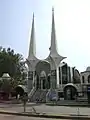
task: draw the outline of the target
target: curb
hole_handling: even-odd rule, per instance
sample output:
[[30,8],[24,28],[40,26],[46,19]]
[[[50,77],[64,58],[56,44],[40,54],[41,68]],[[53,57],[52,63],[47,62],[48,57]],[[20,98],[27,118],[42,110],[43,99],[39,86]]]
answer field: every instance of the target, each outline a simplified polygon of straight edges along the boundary
[[90,104],[83,105],[77,104],[79,105],[71,104],[45,104],[48,106],[64,106],[77,107],[90,107]]
[[47,114],[42,114],[38,113],[36,114],[24,113],[12,112],[8,111],[10,112],[6,111],[0,111],[0,114],[5,114],[12,115],[23,116],[34,117],[47,118],[52,118],[56,119],[54,118],[59,119],[72,119],[79,120],[77,119],[86,120],[90,120],[90,116],[84,116],[70,115],[55,115],[51,114],[53,115]]

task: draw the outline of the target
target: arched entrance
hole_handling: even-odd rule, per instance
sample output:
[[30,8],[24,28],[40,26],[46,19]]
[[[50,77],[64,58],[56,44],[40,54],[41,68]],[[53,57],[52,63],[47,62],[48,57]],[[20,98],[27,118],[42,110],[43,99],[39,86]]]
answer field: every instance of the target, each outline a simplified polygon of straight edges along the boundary
[[27,95],[28,92],[26,86],[22,85],[18,85],[15,89],[16,95],[17,98],[19,96],[17,95],[23,96],[25,92]]
[[75,86],[73,85],[69,85],[69,84],[65,86],[63,90],[64,92],[64,99],[67,100],[75,100],[75,98],[77,94],[77,90]]
[[45,61],[39,61],[36,66],[36,73],[37,77],[36,82],[36,89],[39,89],[37,88],[42,89],[50,89],[50,70],[51,70],[49,62],[44,60]]
[[42,71],[40,74],[41,85],[41,89],[46,89],[46,81],[47,79],[45,71]]

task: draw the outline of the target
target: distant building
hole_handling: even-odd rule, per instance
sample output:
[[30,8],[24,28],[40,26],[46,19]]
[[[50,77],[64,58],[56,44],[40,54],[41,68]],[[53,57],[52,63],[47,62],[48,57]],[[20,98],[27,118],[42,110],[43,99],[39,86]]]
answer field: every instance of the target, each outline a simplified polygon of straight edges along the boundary
[[81,73],[81,83],[84,84],[90,84],[90,67],[87,67],[86,71],[82,72]]
[[90,85],[90,67],[88,67],[87,66],[86,71],[81,72],[80,75],[81,83],[82,87],[82,91],[86,97],[87,95],[87,85]]

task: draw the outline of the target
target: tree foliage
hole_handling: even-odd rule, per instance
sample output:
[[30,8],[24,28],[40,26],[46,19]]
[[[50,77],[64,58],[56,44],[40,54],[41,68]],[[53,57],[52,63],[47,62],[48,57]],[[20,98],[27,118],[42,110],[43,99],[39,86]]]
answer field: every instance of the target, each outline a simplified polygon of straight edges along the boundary
[[9,48],[7,50],[4,48],[3,47],[0,51],[0,78],[3,74],[4,73],[9,73],[10,76],[13,77],[17,75],[18,74],[20,74],[20,66],[19,68],[21,60],[23,60],[22,55],[18,54],[16,54],[13,52],[15,51]]
[[5,48],[0,47],[0,77],[2,77],[3,73],[7,73],[12,77],[10,78],[14,78],[11,80],[11,84],[14,85],[13,87],[17,85],[17,84],[21,84],[23,79],[25,79],[26,76],[24,72],[23,72],[25,68],[24,60],[22,55],[18,53],[16,54],[13,49],[9,48],[5,49]]

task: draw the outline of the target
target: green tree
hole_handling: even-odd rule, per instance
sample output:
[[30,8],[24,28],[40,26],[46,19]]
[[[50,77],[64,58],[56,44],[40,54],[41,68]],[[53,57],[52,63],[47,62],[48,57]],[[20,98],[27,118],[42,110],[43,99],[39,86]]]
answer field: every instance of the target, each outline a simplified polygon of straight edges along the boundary
[[[23,76],[25,67],[24,60],[22,55],[18,53],[16,53],[18,54],[14,53],[14,50],[10,48],[4,49],[6,48],[0,47],[0,77],[2,77],[3,73],[7,73],[12,77],[10,78],[14,78],[9,81],[11,82],[10,85],[11,83],[14,88],[17,84],[19,84],[23,83],[22,79],[23,81]],[[4,83],[7,81],[4,81],[3,86],[6,86],[4,85],[9,83],[10,82],[6,83]]]

